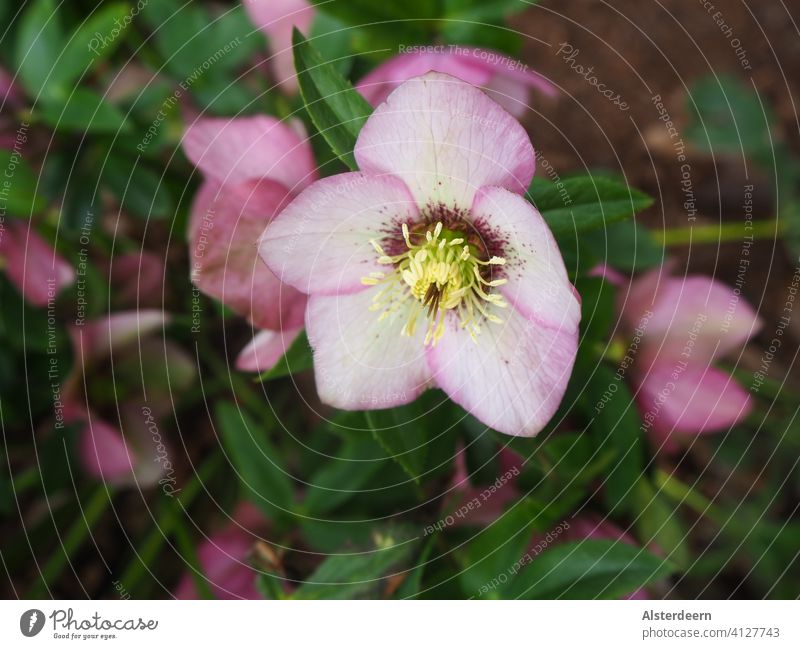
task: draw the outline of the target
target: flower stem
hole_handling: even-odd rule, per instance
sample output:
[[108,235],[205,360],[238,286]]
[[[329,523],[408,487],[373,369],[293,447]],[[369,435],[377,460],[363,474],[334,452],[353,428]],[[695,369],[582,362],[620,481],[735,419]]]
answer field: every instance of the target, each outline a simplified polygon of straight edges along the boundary
[[[781,219],[776,218],[770,220],[753,222],[748,225],[736,222],[731,222],[719,224],[699,225],[677,228],[668,228],[660,232],[661,240],[665,246],[675,246],[693,244],[710,244],[741,241],[756,239],[772,239],[779,238],[786,229],[784,223]],[[653,232],[654,236],[658,237],[658,232]]]

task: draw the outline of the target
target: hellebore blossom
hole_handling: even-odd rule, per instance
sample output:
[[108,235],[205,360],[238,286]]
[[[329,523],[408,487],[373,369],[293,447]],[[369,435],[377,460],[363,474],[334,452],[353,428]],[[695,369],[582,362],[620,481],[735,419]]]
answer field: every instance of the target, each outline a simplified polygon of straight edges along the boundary
[[304,323],[314,355],[317,390],[322,401],[343,409],[381,409],[410,402],[434,384],[487,425],[510,435],[535,435],[553,415],[564,393],[576,353],[580,307],[553,236],[538,211],[522,197],[533,176],[535,160],[530,140],[520,124],[482,91],[449,75],[431,72],[402,84],[372,113],[359,134],[354,153],[361,171],[320,179],[303,191],[268,225],[260,241],[261,256],[280,279],[310,296]]
[[[169,452],[159,427],[159,420],[172,410],[172,391],[179,392],[187,388],[194,379],[194,366],[191,358],[173,343],[149,336],[167,323],[167,315],[157,309],[116,313],[73,326],[69,330],[76,365],[65,383],[63,394],[63,423],[79,425],[78,456],[86,472],[93,478],[120,485],[136,484],[140,488],[161,484],[165,490],[174,491],[175,478]],[[114,411],[119,427],[109,423],[101,414]],[[109,392],[109,364],[113,360],[113,391]]]
[[316,169],[311,148],[303,133],[272,117],[256,116],[231,119],[213,118],[199,119],[187,128],[182,145],[187,156],[203,173],[204,181],[194,200],[188,230],[192,282],[204,293],[218,300],[249,321],[256,328],[262,330],[242,352],[237,362],[239,369],[253,371],[270,368],[275,363],[302,329],[306,297],[294,288],[284,284],[259,260],[256,242],[270,220],[293,196],[316,179]]
[[[265,527],[265,522],[263,517],[254,506],[248,503],[243,503],[238,506],[233,518],[224,528],[206,538],[197,548],[197,555],[203,576],[207,581],[212,592],[217,599],[264,599],[256,587],[255,580],[257,573],[248,563],[257,536],[248,530]],[[188,573],[183,575],[173,594],[176,599],[200,599],[192,575]]]
[[29,222],[9,220],[0,229],[0,267],[3,267],[7,276],[29,303],[35,306],[45,306],[62,289],[71,284],[75,278],[75,272],[71,265],[52,248],[31,226]]
[[760,328],[762,323],[751,306],[732,289],[720,282],[706,276],[670,277],[668,267],[653,270],[632,282],[628,292],[620,291],[621,322],[634,342],[628,355],[635,356],[631,374],[644,423],[650,430],[656,443],[668,450],[674,450],[680,437],[726,430],[748,415],[752,406],[749,394],[727,373],[712,366],[716,360],[741,348]]
[[534,88],[545,95],[553,96],[557,93],[555,87],[543,77],[505,55],[491,50],[458,46],[448,46],[438,46],[434,52],[427,49],[410,51],[393,57],[375,68],[358,83],[356,88],[369,103],[376,106],[383,102],[394,89],[404,81],[431,71],[446,73],[482,89],[510,113],[519,118],[528,106],[530,88]]
[[292,44],[293,27],[297,27],[302,33],[307,33],[315,15],[314,7],[306,0],[245,0],[243,4],[253,24],[267,36],[271,53],[271,65],[274,76],[280,87],[286,92],[292,94],[296,93],[298,87],[294,67]]

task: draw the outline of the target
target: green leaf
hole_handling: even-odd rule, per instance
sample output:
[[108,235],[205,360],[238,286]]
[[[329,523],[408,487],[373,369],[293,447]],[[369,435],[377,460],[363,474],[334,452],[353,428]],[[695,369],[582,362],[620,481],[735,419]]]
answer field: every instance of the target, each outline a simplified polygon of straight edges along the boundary
[[605,365],[598,365],[586,385],[584,398],[588,415],[591,419],[591,430],[597,449],[611,449],[615,456],[615,462],[605,477],[604,488],[604,495],[607,505],[612,511],[617,507],[621,507],[623,511],[633,511],[634,489],[644,471],[644,453],[640,418],[631,394],[627,386],[614,371]]
[[380,595],[378,591],[382,584],[382,578],[398,571],[413,555],[418,544],[417,540],[405,540],[405,535],[389,531],[378,535],[376,547],[362,553],[352,553],[334,555],[327,558],[293,594],[293,599],[317,600],[322,599],[350,599],[369,596],[373,598]]
[[641,192],[609,178],[594,176],[581,176],[561,180],[557,184],[542,179],[534,180],[529,189],[529,195],[556,236],[587,232],[628,218],[652,204],[652,198]]
[[687,97],[687,106],[693,118],[685,130],[687,136],[696,146],[712,151],[751,155],[761,153],[772,148],[770,129],[773,118],[770,111],[763,106],[755,89],[746,86],[733,77],[725,76],[710,76],[699,80],[693,84]]
[[293,492],[290,478],[282,466],[282,459],[268,439],[267,432],[246,414],[233,404],[222,402],[216,407],[216,418],[223,443],[229,454],[241,485],[253,503],[261,509],[269,519],[285,519],[293,507]]
[[604,339],[609,331],[615,319],[615,291],[613,286],[599,277],[584,277],[579,278],[574,285],[581,297],[581,304],[582,316],[580,325],[581,345],[587,345],[598,342]]
[[427,567],[428,558],[433,550],[435,544],[436,536],[431,536],[425,544],[420,554],[416,560],[417,564],[400,586],[394,596],[395,599],[416,599],[421,588],[423,575]]
[[641,271],[661,265],[665,261],[665,256],[663,244],[656,240],[648,229],[642,226],[634,219],[610,224],[605,228],[587,232],[582,235],[581,240],[596,257],[616,269],[627,271]]
[[333,454],[322,468],[309,480],[304,503],[306,511],[316,516],[332,511],[354,496],[367,481],[384,465],[385,461],[381,456],[383,452],[372,437],[347,439],[339,451]]
[[677,506],[671,506],[667,501],[662,493],[657,492],[646,477],[641,477],[635,488],[635,497],[638,514],[635,521],[638,534],[644,545],[649,547],[652,543],[666,554],[666,558],[681,568],[688,568],[692,561],[690,551],[687,545],[688,536],[678,517]]
[[15,56],[16,67],[22,84],[29,95],[34,98],[66,98],[67,93],[65,88],[56,86],[51,80],[51,72],[63,46],[63,34],[56,11],[56,0],[35,0],[29,4],[19,25],[16,43]]
[[4,208],[9,215],[21,217],[29,217],[34,213],[41,211],[45,206],[44,198],[36,193],[37,179],[34,173],[19,153],[0,148],[0,166],[3,176],[0,182],[0,208]]
[[479,597],[498,598],[500,594],[498,586],[506,583],[519,568],[531,540],[536,519],[534,506],[527,500],[521,500],[488,526],[480,531],[457,555],[462,569],[458,577],[466,597]]
[[126,2],[116,2],[101,8],[92,14],[81,27],[77,28],[70,38],[64,44],[59,60],[54,63],[48,85],[54,89],[56,94],[46,99],[66,100],[77,81],[93,67],[111,55],[124,40],[123,35],[133,21],[130,15],[131,8]]
[[163,180],[159,175],[142,164],[141,160],[112,156],[107,159],[105,168],[103,172],[103,180],[110,187],[121,203],[124,209],[143,219],[158,219],[171,216],[173,209],[172,198]]
[[110,133],[125,132],[130,129],[124,114],[115,106],[105,101],[101,96],[94,92],[83,88],[76,88],[64,103],[50,103],[37,106],[34,115],[40,118],[49,125],[61,131],[74,131],[90,133]]
[[670,564],[642,549],[620,542],[590,539],[582,541],[559,544],[537,556],[523,569],[510,585],[504,596],[508,598],[537,599],[614,599],[623,597],[650,583],[668,576],[674,570]]
[[386,410],[372,410],[364,412],[367,426],[383,448],[405,471],[415,482],[419,483],[421,475],[425,468],[427,453],[427,445],[431,435],[427,425],[430,421],[431,414],[426,412],[415,403]]
[[337,155],[353,170],[357,169],[353,151],[357,137],[372,108],[339,73],[331,63],[325,62],[317,51],[313,48],[299,31],[295,28],[293,38],[295,63],[300,91],[307,111],[313,123]]
[[265,381],[288,376],[313,368],[313,353],[309,343],[305,332],[303,331],[293,342],[282,358],[270,369],[262,373],[257,379],[259,381]]

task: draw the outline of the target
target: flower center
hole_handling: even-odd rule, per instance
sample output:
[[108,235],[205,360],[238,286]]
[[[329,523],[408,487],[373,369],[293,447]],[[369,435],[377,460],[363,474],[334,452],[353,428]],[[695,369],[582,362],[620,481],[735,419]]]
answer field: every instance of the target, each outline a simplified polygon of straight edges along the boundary
[[458,315],[460,326],[468,331],[475,343],[483,320],[502,324],[502,319],[490,312],[491,307],[505,308],[507,304],[501,295],[490,290],[507,282],[506,278],[491,279],[492,267],[504,265],[505,259],[496,255],[484,260],[476,245],[471,245],[463,234],[443,227],[440,220],[432,229],[410,232],[406,223],[401,226],[406,249],[399,254],[388,256],[377,240],[370,241],[379,256],[378,263],[393,266],[390,272],[374,272],[362,279],[362,284],[372,286],[385,283],[384,288],[375,295],[370,310],[382,312],[378,320],[383,320],[411,300],[409,315],[401,333],[408,336],[414,335],[418,319],[422,316],[429,322],[424,343],[435,345],[445,332],[445,314],[450,310]]

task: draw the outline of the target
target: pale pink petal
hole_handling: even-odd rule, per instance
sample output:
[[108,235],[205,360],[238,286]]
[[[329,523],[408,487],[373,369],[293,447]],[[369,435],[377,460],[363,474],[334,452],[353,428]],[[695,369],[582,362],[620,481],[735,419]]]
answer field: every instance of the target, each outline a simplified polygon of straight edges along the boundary
[[314,7],[306,0],[245,0],[243,4],[253,24],[267,35],[272,56],[271,62],[276,79],[285,92],[294,93],[297,89],[297,82],[294,69],[292,45],[292,27],[297,27],[302,33],[307,34],[315,13]]
[[4,230],[0,229],[0,257],[3,261],[8,278],[18,289],[28,302],[36,306],[46,306],[49,300],[54,300],[58,292],[74,282],[75,273],[71,265],[62,257],[33,229],[28,221],[20,221],[8,219]]
[[265,230],[260,241],[260,253],[265,262],[281,280],[308,294],[331,294],[350,293],[364,289],[361,279],[373,272],[386,271],[388,267],[377,264],[379,256],[370,241],[382,241],[389,237],[402,241],[401,223],[413,223],[418,217],[417,207],[405,184],[393,176],[368,176],[361,173],[345,173],[320,180],[304,191],[283,210]]
[[279,330],[283,327],[295,327],[302,324],[306,298],[292,287],[282,283],[258,257],[257,241],[266,226],[281,206],[289,202],[289,194],[282,184],[266,180],[240,184],[220,186],[212,181],[205,182],[195,197],[188,229],[191,277],[194,284],[206,294],[217,299],[237,313],[247,318],[258,328]]
[[257,333],[252,340],[239,354],[236,360],[236,368],[241,371],[252,372],[264,372],[273,368],[291,346],[303,329],[301,326],[280,331],[263,330]]
[[433,71],[447,74],[479,87],[513,115],[518,116],[525,112],[531,87],[551,96],[555,94],[555,87],[542,77],[501,53],[478,48],[441,46],[445,51],[435,52],[404,53],[391,58],[375,68],[358,83],[357,89],[374,107],[383,102],[396,87],[406,80]]
[[673,359],[680,357],[699,367],[704,367],[713,360],[739,348],[762,327],[762,323],[755,312],[743,298],[726,285],[709,277],[691,276],[684,278],[669,278],[663,281],[651,310],[652,315],[646,329],[646,347],[643,351],[648,362],[656,358]]
[[170,317],[161,310],[143,309],[144,310],[119,312],[71,326],[69,330],[77,362],[92,362],[108,356],[115,350],[123,348],[164,327]]
[[517,121],[482,91],[449,75],[432,72],[403,83],[371,115],[360,132],[355,148],[355,156],[361,170],[370,174],[394,174],[404,179],[421,207],[442,205],[468,209],[477,190],[486,185],[501,186],[520,194],[527,190],[535,168],[534,152],[527,134]]
[[183,148],[190,161],[201,170],[206,177],[224,184],[237,184],[245,181],[264,178],[280,182],[293,192],[299,191],[316,179],[316,168],[310,143],[287,123],[265,115],[231,118],[199,118],[187,128],[182,143]]
[[90,415],[79,436],[78,449],[79,456],[85,471],[93,478],[112,483],[119,484],[132,482],[136,457],[129,449],[121,433],[118,429],[103,421]]
[[323,402],[338,408],[352,410],[367,410],[388,408],[413,401],[428,385],[430,377],[425,357],[424,344],[425,327],[418,326],[415,335],[411,337],[400,335],[407,316],[402,308],[379,322],[379,312],[369,310],[373,297],[382,287],[376,286],[351,295],[325,296],[310,296],[306,318],[306,331],[313,350],[317,391]]
[[722,431],[729,429],[748,415],[752,407],[750,396],[730,375],[713,367],[699,369],[692,367],[682,368],[679,358],[674,363],[660,362],[649,369],[645,375],[636,377],[639,387],[636,397],[645,422],[652,422],[651,429],[661,441],[673,433],[682,434],[698,434]]
[[421,76],[432,71],[448,74],[461,80],[479,87],[488,83],[492,75],[491,70],[475,61],[455,55],[434,53],[405,53],[393,57],[376,67],[357,84],[356,88],[372,106],[376,106],[386,100],[390,93],[402,83],[414,77]]
[[505,258],[506,262],[497,274],[509,281],[498,290],[529,319],[546,326],[572,331],[577,329],[581,315],[580,305],[570,284],[559,248],[546,223],[534,206],[519,195],[498,187],[484,187],[476,194],[470,215],[478,231],[485,237],[488,249],[494,254]]
[[[202,574],[200,578],[205,578],[216,599],[262,599],[255,583],[257,572],[249,566],[249,558],[252,552],[252,548],[257,538],[245,530],[237,527],[230,527],[211,536],[203,541],[197,549],[197,554]],[[187,573],[181,579],[173,594],[178,599],[198,599],[199,595],[195,589],[193,576]]]
[[554,414],[565,392],[577,351],[578,331],[576,325],[566,325],[560,328],[542,326],[527,319],[512,307],[496,311],[504,320],[503,324],[484,323],[475,343],[458,324],[456,318],[449,318],[447,329],[437,344],[428,348],[428,359],[434,381],[456,402],[488,426],[508,435],[534,436],[543,428]]

